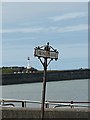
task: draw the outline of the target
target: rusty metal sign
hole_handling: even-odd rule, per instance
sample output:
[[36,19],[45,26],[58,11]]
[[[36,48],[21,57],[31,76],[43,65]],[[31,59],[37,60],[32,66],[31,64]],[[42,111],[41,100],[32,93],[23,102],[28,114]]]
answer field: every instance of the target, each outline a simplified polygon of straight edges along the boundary
[[54,59],[58,59],[58,52],[56,51],[48,51],[41,49],[37,49],[39,48],[35,49],[34,54],[34,56],[43,57]]

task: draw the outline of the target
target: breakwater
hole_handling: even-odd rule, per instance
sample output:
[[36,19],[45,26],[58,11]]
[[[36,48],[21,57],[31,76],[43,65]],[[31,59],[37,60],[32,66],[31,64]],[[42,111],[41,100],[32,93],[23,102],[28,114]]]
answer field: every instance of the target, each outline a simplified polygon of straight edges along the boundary
[[[43,72],[39,72],[39,71],[35,73],[25,73],[9,74],[2,74],[2,79],[0,79],[0,85],[5,85],[18,84],[27,83],[42,82],[43,80]],[[70,80],[83,79],[89,79],[90,77],[90,69],[78,69],[74,70],[70,70],[54,71],[48,71],[47,74],[47,82],[56,81]]]

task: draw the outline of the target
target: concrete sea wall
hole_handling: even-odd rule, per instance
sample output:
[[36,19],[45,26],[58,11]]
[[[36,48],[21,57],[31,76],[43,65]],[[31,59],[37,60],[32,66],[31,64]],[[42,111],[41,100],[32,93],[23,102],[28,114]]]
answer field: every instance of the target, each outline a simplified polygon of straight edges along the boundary
[[[70,120],[70,118],[73,120],[74,117],[75,119],[76,120],[83,120],[85,117],[85,120],[90,120],[88,119],[90,114],[90,110],[87,108],[57,108],[59,109],[53,108],[46,108],[45,111],[45,118],[52,118],[50,119],[56,118],[54,119],[59,118],[58,120],[60,120],[61,117],[61,120],[63,120],[63,118],[66,120]],[[9,120],[9,118],[16,120],[20,118],[20,120],[21,120],[21,118],[24,120],[25,118],[29,118],[29,119],[30,120],[30,117],[32,119],[36,118],[36,120],[39,118],[40,118],[41,114],[41,110],[37,108],[38,109],[33,108],[35,109],[27,108],[10,108],[6,107],[8,108],[3,107],[2,110],[2,120],[6,119]]]
[[[37,72],[35,73],[21,73],[17,74],[19,73],[15,74],[2,74],[2,80],[0,80],[0,84],[5,85],[16,84],[27,83],[42,82],[43,80],[43,72]],[[69,80],[82,79],[86,79],[90,78],[90,74],[88,73],[90,73],[90,69],[79,69],[77,70],[70,70],[56,71],[48,71],[47,74],[47,80],[48,82],[52,81],[56,81]]]

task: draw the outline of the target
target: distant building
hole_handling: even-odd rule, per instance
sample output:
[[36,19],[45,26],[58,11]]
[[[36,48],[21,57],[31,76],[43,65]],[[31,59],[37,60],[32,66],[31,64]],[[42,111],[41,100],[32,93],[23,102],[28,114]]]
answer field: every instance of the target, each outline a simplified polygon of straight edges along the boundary
[[28,68],[27,67],[26,73],[33,73],[38,71],[38,70],[32,67]]

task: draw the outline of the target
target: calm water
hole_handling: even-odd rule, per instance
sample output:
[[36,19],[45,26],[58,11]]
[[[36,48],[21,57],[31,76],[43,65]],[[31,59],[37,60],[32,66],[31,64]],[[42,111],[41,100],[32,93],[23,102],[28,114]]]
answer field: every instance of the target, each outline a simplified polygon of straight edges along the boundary
[[[51,82],[47,82],[46,91],[46,100],[57,100],[72,101],[70,100],[77,101],[88,101],[88,80],[86,79],[82,80],[68,81]],[[12,85],[0,86],[0,89],[2,89],[2,98],[9,99],[18,99],[22,100],[23,99],[30,100],[41,101],[42,91],[42,83],[27,83],[29,84],[24,84]]]

